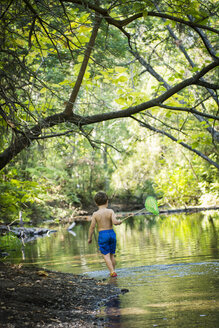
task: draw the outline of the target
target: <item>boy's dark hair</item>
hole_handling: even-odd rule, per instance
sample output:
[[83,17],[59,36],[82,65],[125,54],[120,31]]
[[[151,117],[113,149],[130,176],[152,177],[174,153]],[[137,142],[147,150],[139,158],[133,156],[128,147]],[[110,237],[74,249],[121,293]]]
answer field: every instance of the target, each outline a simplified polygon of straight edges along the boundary
[[95,195],[94,199],[95,203],[100,206],[101,205],[107,204],[105,203],[108,201],[108,197],[106,193],[101,191],[100,191]]

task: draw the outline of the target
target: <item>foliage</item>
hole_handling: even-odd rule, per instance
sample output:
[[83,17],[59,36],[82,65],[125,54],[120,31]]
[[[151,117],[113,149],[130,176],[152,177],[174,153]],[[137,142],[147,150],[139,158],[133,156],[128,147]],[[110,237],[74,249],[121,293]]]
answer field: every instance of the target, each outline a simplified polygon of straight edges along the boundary
[[147,194],[157,195],[161,203],[173,206],[217,202],[218,143],[219,135],[217,126],[218,118],[218,53],[216,22],[218,18],[218,4],[214,1],[107,1],[52,1],[13,0],[1,3],[1,48],[0,67],[1,73],[0,92],[1,96],[0,109],[0,168],[3,168],[0,202],[4,215],[13,217],[28,204],[34,208],[38,205],[45,206],[52,216],[64,215],[54,207],[68,208],[68,214],[78,205],[89,203],[96,189],[105,189],[113,196],[134,198],[141,203]]
[[21,242],[19,238],[11,232],[9,232],[3,236],[1,236],[1,249],[6,250],[8,246],[9,247],[12,249],[14,248],[12,247],[17,248],[20,246],[21,246]]
[[16,179],[17,172],[14,168],[6,177],[3,171],[1,172],[0,179],[1,183],[0,184],[0,197],[1,217],[3,218],[18,219],[19,215],[19,211],[24,211],[27,215],[23,215],[24,220],[29,213],[30,215],[30,210],[27,209],[27,204],[33,203],[36,199],[39,193],[40,188],[38,183],[35,181],[25,181],[20,179]]
[[[142,204],[147,195],[152,195],[158,198],[160,206],[164,205],[176,207],[181,205],[186,206],[202,205],[205,206],[217,204],[218,194],[218,175],[217,171],[213,166],[209,168],[207,165],[201,165],[201,160],[190,154],[186,154],[179,145],[174,146],[168,143],[165,139],[151,135],[146,131],[139,130],[135,135],[136,141],[129,140],[126,152],[123,156],[121,160],[123,164],[113,173],[111,187],[118,197],[128,191],[130,199],[136,197]],[[136,130],[136,123],[131,129]]]

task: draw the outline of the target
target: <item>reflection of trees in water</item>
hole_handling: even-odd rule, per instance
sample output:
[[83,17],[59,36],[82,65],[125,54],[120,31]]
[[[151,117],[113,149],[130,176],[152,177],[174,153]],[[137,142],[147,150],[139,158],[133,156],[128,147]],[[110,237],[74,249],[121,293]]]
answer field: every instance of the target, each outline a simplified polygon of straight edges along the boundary
[[[131,218],[127,222],[117,228],[118,251],[117,254],[118,267],[128,267],[166,263],[172,263],[188,261],[203,261],[203,257],[207,256],[215,259],[219,259],[218,244],[218,232],[219,226],[218,215],[215,211],[211,213],[178,214],[176,215],[158,217],[151,224],[144,216]],[[212,215],[213,222],[209,222],[209,214]]]
[[[117,236],[117,268],[134,266],[149,265],[156,263],[164,263],[164,261],[180,261],[181,258],[194,256],[198,257],[208,255],[215,259],[218,259],[218,232],[219,226],[218,213],[212,212],[206,216],[202,213],[190,214],[183,214],[167,216],[160,216],[149,220],[143,216],[135,217],[131,218],[122,225],[115,228]],[[97,251],[98,247],[95,241],[90,245],[87,244],[87,236],[90,223],[77,223],[73,230],[76,236],[71,235],[67,229],[63,227],[49,237],[40,238],[30,243],[26,243],[25,248],[22,255],[21,243],[19,240],[19,245],[12,244],[13,251],[10,255],[13,262],[18,263],[22,262],[29,263],[36,263],[61,270],[67,270],[72,272],[91,271],[105,269],[102,262],[102,258]]]
[[210,242],[212,255],[216,256],[214,257],[217,258],[218,258],[218,253],[219,255],[218,248],[218,233],[213,219],[211,215],[209,218],[209,219],[211,230],[211,237]]

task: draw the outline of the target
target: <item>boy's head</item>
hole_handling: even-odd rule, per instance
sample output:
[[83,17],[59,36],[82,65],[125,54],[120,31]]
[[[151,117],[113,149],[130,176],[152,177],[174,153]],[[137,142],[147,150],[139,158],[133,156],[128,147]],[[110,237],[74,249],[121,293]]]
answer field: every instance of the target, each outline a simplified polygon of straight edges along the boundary
[[107,203],[108,199],[108,197],[105,192],[100,191],[95,195],[94,199],[95,203],[99,206],[101,205],[105,205]]

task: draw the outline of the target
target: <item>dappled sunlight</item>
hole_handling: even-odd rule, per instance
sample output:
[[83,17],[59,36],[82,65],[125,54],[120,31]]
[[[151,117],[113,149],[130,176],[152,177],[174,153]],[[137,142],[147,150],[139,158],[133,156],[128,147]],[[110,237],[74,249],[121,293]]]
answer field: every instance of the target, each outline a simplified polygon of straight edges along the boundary
[[[132,307],[122,308],[114,307],[110,307],[110,316],[114,316],[123,315],[129,316],[138,315],[147,314],[151,312],[150,309],[146,310],[147,309],[138,308],[134,306]],[[100,313],[99,315],[106,316],[104,308]]]
[[194,300],[186,300],[178,302],[166,302],[151,304],[147,304],[147,307],[152,308],[167,308],[169,311],[170,307],[172,311],[176,311],[174,310],[181,311],[190,310],[194,311],[199,310],[218,310],[219,306],[219,300],[212,300],[200,299],[196,299]]
[[200,214],[161,216],[155,217],[143,215],[129,218],[121,225],[115,227],[117,238],[116,267],[118,278],[110,278],[103,259],[98,249],[96,237],[91,244],[87,244],[88,229],[90,224],[77,224],[73,229],[75,235],[70,235],[66,227],[62,227],[54,234],[27,243],[23,250],[25,256],[22,260],[21,250],[13,251],[6,261],[28,265],[34,264],[42,268],[85,275],[91,278],[100,279],[101,283],[108,283],[130,292],[119,296],[115,302],[108,302],[98,316],[107,317],[114,327],[120,327],[121,321],[124,328],[138,325],[139,328],[144,328],[146,324],[160,325],[168,321],[168,327],[179,327],[188,328],[188,315],[202,327],[204,322],[210,322],[209,328],[215,328],[214,324],[217,319],[217,310],[219,306],[218,291],[219,261],[218,240],[219,227],[216,213],[211,218],[206,214]]
[[[163,326],[170,328],[215,328],[218,323],[219,228],[218,157],[219,132],[218,127],[218,46],[217,41],[218,5],[216,0],[197,0],[81,1],[77,0],[52,1],[11,1],[1,1],[1,52],[0,161],[0,256],[5,263],[39,267],[43,272],[47,269],[88,276],[117,285],[124,291],[114,302],[106,304],[101,315],[109,318],[109,327],[138,328]],[[114,256],[107,254],[111,276],[118,277],[112,281],[98,246],[98,232],[96,228],[91,244],[92,226],[88,237],[89,221],[95,206],[93,198],[97,190],[104,190],[109,198],[109,205],[120,218],[129,210],[131,215],[114,229],[117,235],[116,260],[116,273],[112,273],[114,269]],[[22,227],[26,225],[36,227],[44,224],[55,229],[42,234],[29,231],[30,238]],[[137,216],[144,204],[147,212]]]

